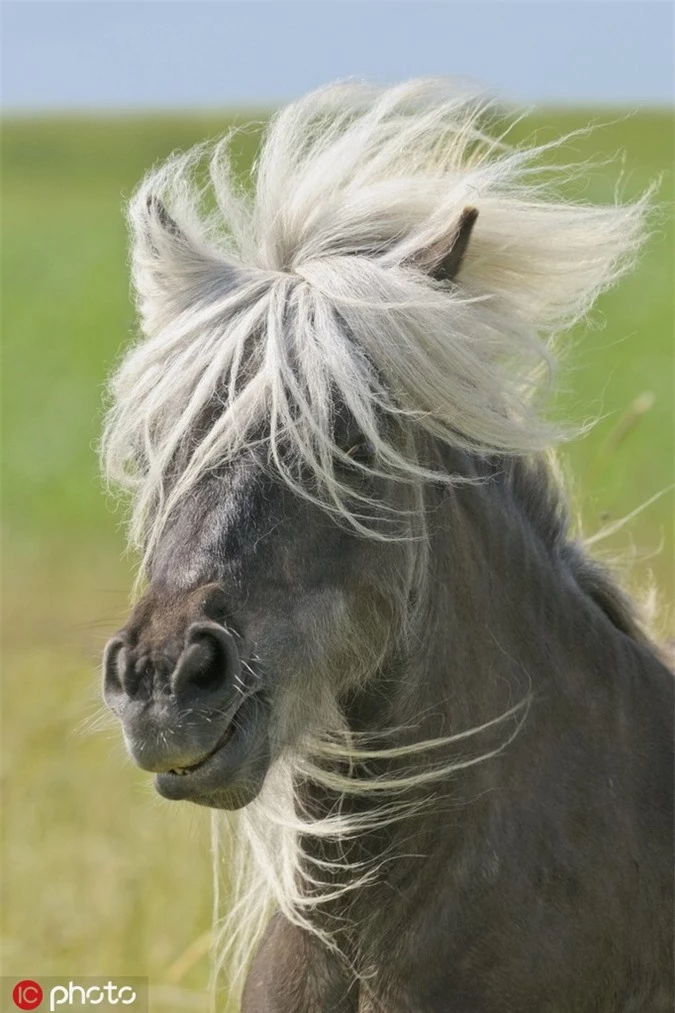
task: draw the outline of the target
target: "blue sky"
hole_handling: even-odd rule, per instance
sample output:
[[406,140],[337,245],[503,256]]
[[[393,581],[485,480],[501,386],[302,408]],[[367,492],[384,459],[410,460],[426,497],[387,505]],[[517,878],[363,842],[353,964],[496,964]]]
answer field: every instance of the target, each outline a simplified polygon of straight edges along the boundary
[[190,108],[274,104],[337,77],[358,76],[385,82],[426,74],[458,74],[475,78],[507,98],[522,102],[621,104],[632,106],[670,103],[673,96],[673,7],[668,0],[518,0],[386,0],[210,0],[82,0],[78,1],[6,0],[2,5],[3,37],[2,101],[6,110]]

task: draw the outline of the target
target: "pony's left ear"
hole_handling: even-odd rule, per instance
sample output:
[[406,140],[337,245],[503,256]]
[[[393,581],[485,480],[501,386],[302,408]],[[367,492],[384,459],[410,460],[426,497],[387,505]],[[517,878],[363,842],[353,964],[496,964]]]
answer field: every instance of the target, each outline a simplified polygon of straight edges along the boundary
[[448,234],[425,249],[415,254],[411,261],[413,266],[439,281],[455,281],[462,264],[478,214],[478,209],[471,207],[466,207],[462,212],[457,223]]

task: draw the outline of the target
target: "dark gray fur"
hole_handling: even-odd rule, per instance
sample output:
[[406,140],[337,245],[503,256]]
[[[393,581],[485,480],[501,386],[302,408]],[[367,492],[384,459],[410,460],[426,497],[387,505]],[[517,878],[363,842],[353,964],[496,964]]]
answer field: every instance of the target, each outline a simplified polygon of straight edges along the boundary
[[[250,755],[219,797],[191,795],[193,801],[230,808],[246,803],[259,789],[269,762],[318,707],[328,686],[352,728],[371,733],[408,725],[397,741],[433,738],[485,723],[531,692],[532,702],[522,730],[500,755],[433,786],[434,801],[414,817],[362,836],[347,847],[349,860],[386,856],[377,882],[315,912],[335,931],[347,962],[330,952],[315,938],[275,916],[258,950],[243,998],[243,1013],[665,1013],[673,1008],[673,679],[618,588],[568,535],[565,511],[543,463],[465,455],[430,444],[417,448],[422,459],[481,481],[451,488],[428,484],[422,489],[425,538],[408,543],[365,540],[293,494],[252,459],[204,481],[165,532],[153,562],[149,591],[124,632],[130,653],[127,664],[164,652],[174,666],[189,622],[204,614],[202,588],[217,588],[216,612],[207,617],[235,631],[241,657],[254,663],[260,684],[247,731]],[[321,816],[337,801],[324,789],[305,783],[298,791],[308,809]],[[410,500],[411,490],[383,481],[373,492],[399,507]],[[350,673],[376,648],[384,658],[377,670],[355,680]],[[467,746],[469,752],[494,748],[506,735],[502,726]],[[361,621],[346,644],[341,637],[344,607]],[[373,801],[345,798],[343,807],[367,808]],[[348,962],[362,975],[356,982],[347,970]]]

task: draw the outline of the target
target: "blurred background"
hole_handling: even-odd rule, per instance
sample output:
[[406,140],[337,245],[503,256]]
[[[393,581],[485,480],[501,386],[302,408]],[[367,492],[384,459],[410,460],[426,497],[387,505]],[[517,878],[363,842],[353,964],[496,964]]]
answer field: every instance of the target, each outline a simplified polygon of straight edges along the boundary
[[[543,141],[591,123],[594,129],[566,143],[565,159],[590,162],[582,196],[591,201],[629,199],[660,178],[652,236],[637,271],[601,301],[591,325],[571,334],[559,409],[578,418],[598,418],[594,431],[562,454],[587,534],[592,534],[656,499],[602,544],[602,552],[616,558],[625,584],[641,593],[653,580],[659,587],[659,627],[665,635],[672,606],[673,360],[673,239],[670,221],[673,157],[673,6],[667,2],[277,3],[4,2],[2,9],[3,406],[4,450],[2,481],[3,551],[3,973],[7,975],[149,975],[153,1010],[205,1009],[211,910],[207,812],[156,798],[150,780],[126,760],[119,734],[100,717],[98,664],[103,643],[126,615],[133,562],[124,556],[120,516],[103,494],[97,473],[96,446],[104,381],[135,328],[127,272],[123,203],[145,170],[171,151],[217,135],[234,122],[260,124],[275,106],[329,80],[352,75],[388,82],[423,74],[463,75],[479,80],[516,107],[529,109],[512,138]],[[237,140],[238,169],[245,175],[256,150],[255,129]]]

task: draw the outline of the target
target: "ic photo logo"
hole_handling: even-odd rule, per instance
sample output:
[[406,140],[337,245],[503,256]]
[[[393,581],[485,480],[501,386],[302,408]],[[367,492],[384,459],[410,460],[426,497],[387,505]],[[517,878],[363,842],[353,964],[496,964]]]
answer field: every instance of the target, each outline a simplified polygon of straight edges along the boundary
[[[18,981],[3,979],[3,987],[6,982],[9,987],[3,989],[4,995],[11,994],[14,1010],[29,1011],[37,1010],[41,1013],[54,1013],[60,1009],[95,1010],[99,1013],[112,1009],[119,1013],[128,1010],[138,1013],[147,1013],[147,979],[131,978],[113,980],[100,978],[80,978],[76,980],[57,978],[43,979],[39,982],[29,977]],[[3,1012],[10,1009],[3,1004]]]
[[40,985],[35,981],[28,978],[17,983],[12,992],[12,996],[15,1006],[22,1010],[33,1010],[41,1005],[43,998],[43,991]]

